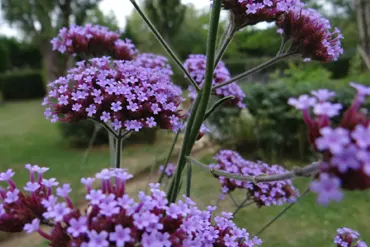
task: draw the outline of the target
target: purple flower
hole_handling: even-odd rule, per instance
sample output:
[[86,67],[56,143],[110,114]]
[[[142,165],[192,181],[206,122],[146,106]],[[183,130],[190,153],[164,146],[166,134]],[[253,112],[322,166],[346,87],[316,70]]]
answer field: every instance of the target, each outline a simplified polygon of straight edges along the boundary
[[365,96],[370,95],[370,87],[367,87],[363,85],[352,82],[350,82],[350,86],[356,89],[358,94],[358,95],[363,96]]
[[336,95],[335,92],[332,92],[327,89],[320,89],[316,91],[312,91],[311,94],[315,96],[319,101],[320,102],[324,102],[330,99]]
[[105,196],[102,192],[101,190],[91,190],[89,194],[86,195],[86,200],[88,200],[90,204],[94,205],[98,205],[105,197]]
[[133,111],[131,112],[136,112],[137,111],[139,107],[138,107],[137,103],[132,102],[130,101],[128,106],[127,107],[126,106],[127,110]]
[[337,154],[334,155],[331,159],[331,163],[336,166],[341,173],[345,173],[350,169],[355,169],[355,170],[359,169],[361,165],[358,159],[357,158],[358,152],[358,148],[354,145],[350,145],[341,152]]
[[12,190],[14,191],[9,191],[6,193],[6,197],[4,201],[4,202],[9,204],[17,202],[19,198],[18,194],[21,192],[17,189]]
[[325,127],[320,130],[322,137],[316,139],[316,143],[317,147],[320,151],[323,151],[329,149],[331,153],[336,154],[337,154],[343,151],[345,145],[346,145],[350,142],[349,133],[346,129],[339,127],[333,130],[333,129],[329,127]]
[[161,109],[158,105],[157,103],[153,104],[152,103],[151,109],[156,116],[161,110]]
[[102,231],[99,233],[98,233],[94,230],[93,230],[88,233],[89,239],[88,247],[107,247],[109,246],[109,242],[107,240],[108,234],[106,231]]
[[100,120],[101,120],[106,123],[110,120],[110,116],[111,117],[109,112],[105,112],[105,110],[102,114],[101,118],[100,116]]
[[42,182],[42,183],[45,187],[50,188],[56,186],[60,185],[59,184],[56,180],[56,178],[52,178],[48,180],[47,179],[43,179]]
[[116,214],[118,214],[120,210],[118,206],[117,208],[117,202],[115,201],[110,201],[112,202],[104,203],[100,203],[99,206],[100,210],[100,214],[105,216],[110,217]]
[[42,205],[49,211],[52,211],[53,207],[54,207],[58,200],[58,198],[53,195],[50,195],[47,199],[43,199],[42,201]]
[[69,194],[72,190],[69,184],[63,184],[63,186],[58,188],[57,187],[56,194],[59,196],[64,198],[68,197]]
[[28,224],[25,225],[23,229],[23,230],[27,232],[27,234],[31,234],[30,233],[39,231],[40,225],[40,220],[36,218],[36,219],[33,220],[32,223]]
[[300,110],[304,110],[315,105],[316,103],[316,99],[307,95],[301,95],[298,99],[294,98],[291,98],[288,100],[288,104],[293,106],[297,109]]
[[[360,234],[356,231],[353,230],[349,228],[344,227],[342,228],[337,229],[337,234],[334,239],[334,243],[339,247],[349,247],[353,245],[351,244],[355,244],[355,242],[360,236]],[[366,243],[365,243],[362,241],[358,240],[355,246],[353,247],[367,247]]]
[[59,222],[63,220],[64,216],[69,214],[71,211],[71,209],[67,207],[67,204],[63,202],[64,203],[59,203],[55,204],[52,210],[48,210],[48,211],[50,214],[50,218],[54,218],[54,221]]
[[113,123],[112,124],[112,125],[115,131],[116,129],[116,131],[119,130],[121,127],[122,129],[122,122],[117,119],[114,119]]
[[1,172],[0,175],[0,181],[4,181],[5,182],[10,181],[15,174],[16,173],[11,170],[13,169],[9,169],[5,172]]
[[370,146],[370,127],[366,128],[362,125],[357,125],[353,132],[352,130],[351,137],[355,140],[357,145],[361,148],[366,148]]
[[86,107],[86,112],[87,112],[89,117],[92,117],[96,112],[96,106],[92,104],[87,108]]
[[123,247],[126,245],[124,244],[132,241],[132,237],[130,235],[131,231],[130,228],[123,228],[122,225],[116,225],[115,228],[115,232],[111,233],[110,232],[109,240],[116,243],[115,246],[119,247]]
[[6,214],[6,210],[4,209],[4,205],[2,204],[0,204],[0,219],[1,217],[2,216]]
[[113,102],[111,105],[111,110],[115,111],[113,112],[117,112],[121,110],[122,110],[121,102],[117,101],[119,102]]
[[163,233],[156,231],[152,231],[150,234],[146,233],[144,233],[142,239],[142,243],[143,247],[147,247],[158,246],[168,247],[172,246],[172,244],[169,240],[170,235],[167,233]]
[[318,195],[317,202],[320,204],[324,205],[328,205],[330,201],[335,201],[339,202],[343,197],[343,193],[339,190],[341,184],[340,180],[336,177],[331,177],[327,174],[326,173],[322,173],[319,180],[311,182],[310,188],[312,192],[317,193]]
[[78,112],[82,107],[82,105],[78,103],[76,103],[72,105],[72,110]]
[[40,184],[33,182],[27,182],[26,187],[25,185],[24,190],[29,192],[33,192],[37,191],[40,187]]
[[58,99],[58,104],[63,105],[68,105],[68,96],[66,95],[61,95]]
[[341,104],[333,104],[329,102],[321,102],[323,103],[316,104],[313,111],[316,115],[324,115],[329,117],[333,117],[339,115],[341,109],[343,108]]
[[134,120],[129,120],[125,122],[126,131],[127,130],[135,130],[133,131],[137,132],[143,127],[142,123],[138,122],[140,121]]
[[87,222],[87,218],[82,216],[77,220],[74,218],[73,218],[69,221],[69,225],[70,225],[67,230],[67,232],[73,236],[75,238],[79,236],[79,235],[87,232],[88,231]]
[[145,124],[146,122],[147,126],[151,128],[156,126],[158,124],[154,121],[156,120],[152,117],[148,117],[150,118],[147,118]]

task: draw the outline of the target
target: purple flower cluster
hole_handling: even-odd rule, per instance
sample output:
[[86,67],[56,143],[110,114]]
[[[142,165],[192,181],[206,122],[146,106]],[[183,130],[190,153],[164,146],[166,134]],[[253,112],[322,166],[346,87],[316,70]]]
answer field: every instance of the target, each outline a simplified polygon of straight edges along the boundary
[[222,3],[223,8],[230,11],[231,15],[231,19],[238,30],[248,25],[254,25],[260,22],[272,22],[276,20],[279,16],[291,8],[297,6],[302,6],[301,0],[223,0]]
[[51,119],[52,122],[61,121],[73,122],[89,118],[109,124],[116,130],[124,129],[138,131],[143,128],[152,128],[158,126],[163,129],[171,129],[175,132],[182,127],[182,122],[177,107],[183,100],[181,97],[182,92],[180,88],[174,85],[168,76],[164,76],[160,69],[145,68],[137,64],[136,61],[113,61],[108,57],[102,57],[80,62],[75,68],[71,69],[65,77],[61,77],[49,84],[50,89],[48,95],[45,99],[43,105],[47,106],[45,113],[46,118]]
[[367,247],[367,244],[359,239],[356,244],[355,242],[360,236],[361,235],[357,232],[351,229],[344,227],[345,228],[340,228],[337,230],[337,234],[335,238],[334,239],[334,243],[335,243],[337,247]]
[[[252,182],[237,180],[220,176],[218,178],[222,186],[222,192],[226,194],[238,188],[247,190],[249,194],[259,207],[275,205],[281,205],[287,202],[291,202],[295,200],[299,192],[294,187],[290,180],[266,183],[260,183],[256,184]],[[221,150],[214,158],[217,163],[208,165],[211,168],[221,170],[231,173],[248,176],[274,175],[286,172],[286,169],[278,165],[270,165],[260,162],[257,163],[243,159],[238,153],[230,150]]]
[[144,54],[139,54],[136,59],[136,61],[140,66],[157,70],[161,70],[162,73],[168,75],[169,77],[173,75],[173,72],[171,67],[168,62],[168,58],[154,54],[148,53],[142,53]]
[[[166,198],[166,193],[159,189],[160,184],[150,184],[151,191],[148,195],[143,192],[138,193],[138,203],[125,192],[126,182],[133,176],[122,169],[104,169],[93,178],[82,178],[81,182],[86,186],[87,192],[85,197],[88,202],[86,210],[82,212],[74,207],[70,200],[68,195],[71,191],[70,185],[66,184],[56,189],[55,195],[51,188],[59,185],[55,179],[44,180],[41,174],[47,170],[36,166],[26,166],[31,172],[31,179],[24,189],[29,193],[26,195],[19,191],[10,178],[15,174],[10,170],[1,174],[2,181],[8,180],[10,187],[2,190],[1,195],[4,203],[0,204],[0,229],[4,231],[21,231],[22,229],[28,233],[37,232],[48,241],[50,246],[61,247],[74,246],[78,247],[139,246],[145,247],[160,246],[184,246],[251,247],[261,245],[262,241],[256,237],[251,238],[248,232],[244,229],[238,228],[232,221],[232,214],[224,213],[212,219],[212,214],[216,207],[208,207],[205,211],[200,210],[192,200],[186,197],[176,203],[169,203]],[[44,232],[39,226],[45,223],[52,226],[50,233]],[[20,217],[26,218],[22,213],[28,210],[33,213],[23,222],[17,221]],[[101,182],[101,189],[96,190],[91,187],[92,183],[97,180]],[[40,175],[35,179],[35,171]],[[20,212],[19,207],[25,210]],[[25,200],[26,196],[30,200]]]
[[[170,178],[174,175],[176,168],[176,166],[172,163],[168,163],[166,168],[164,172],[167,177]],[[159,168],[158,174],[159,173],[160,175],[163,171],[165,166],[163,165],[162,164]]]
[[[316,151],[322,153],[323,161],[317,180],[311,183],[311,190],[319,195],[317,199],[320,204],[326,205],[331,201],[340,201],[344,195],[339,189],[358,190],[370,189],[370,136],[369,119],[364,113],[359,111],[361,105],[370,93],[370,88],[354,83],[350,84],[357,89],[357,95],[352,104],[341,116],[342,105],[337,103],[331,103],[329,100],[335,96],[335,93],[325,89],[312,92],[312,96],[306,95],[301,95],[298,99],[293,98],[289,99],[289,104],[302,111],[304,120],[308,127],[309,133],[309,138]],[[338,126],[333,126],[332,117],[342,117]]]
[[[206,69],[206,56],[198,54],[191,54],[188,58],[184,63],[184,65],[187,70],[199,86],[202,87],[204,82]],[[232,106],[237,106],[241,108],[245,108],[243,102],[245,95],[243,91],[238,84],[234,82],[223,87],[216,89],[214,93],[219,97],[234,96],[234,99],[230,100],[224,103]],[[219,62],[214,71],[213,86],[217,85],[230,79],[231,79],[230,73],[223,62]],[[195,99],[196,95],[195,87],[189,86],[189,94],[190,98]]]
[[327,62],[336,61],[343,52],[340,41],[343,37],[339,29],[335,28],[331,31],[332,28],[329,21],[318,13],[316,10],[297,7],[295,8],[291,8],[288,12],[281,16],[276,23],[279,28],[279,32],[282,34],[285,40],[291,40],[292,43],[290,51],[295,51],[303,55],[306,61],[311,60],[315,60]]
[[120,39],[120,34],[109,30],[107,27],[96,25],[86,24],[88,25],[82,26],[73,25],[68,28],[62,28],[59,32],[58,36],[52,39],[51,42],[53,46],[53,50],[57,50],[62,53],[68,53],[74,55],[78,53],[83,54],[89,54],[96,56],[108,53],[117,59],[122,60],[131,60],[137,55],[137,50],[130,40],[124,40]]

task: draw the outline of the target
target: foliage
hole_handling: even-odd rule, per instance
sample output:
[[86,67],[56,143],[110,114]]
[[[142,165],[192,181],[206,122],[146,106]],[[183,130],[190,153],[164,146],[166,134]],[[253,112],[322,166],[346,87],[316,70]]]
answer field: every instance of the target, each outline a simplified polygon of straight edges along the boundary
[[27,99],[40,98],[45,96],[45,91],[43,79],[41,74],[39,70],[30,70],[27,69],[23,70],[17,70],[5,73],[0,75],[0,90],[2,91],[4,100],[12,100]]

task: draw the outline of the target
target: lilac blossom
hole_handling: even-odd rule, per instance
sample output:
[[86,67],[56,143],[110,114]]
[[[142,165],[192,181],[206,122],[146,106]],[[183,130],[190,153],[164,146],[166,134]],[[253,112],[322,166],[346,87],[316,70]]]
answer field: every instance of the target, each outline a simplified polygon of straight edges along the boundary
[[319,101],[320,102],[325,102],[334,97],[335,97],[336,93],[328,90],[329,89],[318,89],[320,90],[312,91],[311,94],[314,95]]
[[311,191],[318,194],[317,202],[320,204],[324,205],[328,205],[330,201],[341,201],[343,197],[343,193],[338,189],[340,189],[341,181],[336,177],[331,177],[327,174],[326,173],[322,173],[318,181],[313,181],[310,186]]
[[335,104],[328,102],[321,102],[323,103],[316,104],[314,107],[313,112],[317,115],[324,115],[329,117],[333,117],[339,115],[340,111],[343,107],[341,104]]
[[290,98],[288,102],[288,104],[293,106],[297,109],[299,110],[303,110],[311,107],[315,105],[316,103],[316,99],[307,95],[300,95],[298,99],[294,98]]
[[320,130],[322,137],[316,139],[316,144],[318,149],[322,151],[327,149],[331,151],[331,153],[336,154],[342,152],[345,147],[345,145],[349,144],[350,140],[349,134],[348,130],[339,127],[335,129],[333,129],[329,127],[325,127]]
[[87,222],[87,218],[82,216],[83,217],[81,217],[77,219],[73,218],[69,221],[69,225],[70,225],[67,230],[67,232],[76,238],[77,237],[81,234],[85,233],[88,231]]

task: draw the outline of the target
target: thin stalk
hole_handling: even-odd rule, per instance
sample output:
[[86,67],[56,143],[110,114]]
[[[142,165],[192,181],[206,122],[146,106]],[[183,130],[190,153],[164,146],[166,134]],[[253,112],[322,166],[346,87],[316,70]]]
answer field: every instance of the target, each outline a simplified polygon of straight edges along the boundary
[[232,83],[243,78],[261,70],[262,70],[277,62],[282,59],[286,58],[294,54],[296,54],[296,51],[292,52],[291,52],[277,56],[255,67],[235,77],[234,77],[227,81],[219,84],[214,87],[213,90],[224,86]]
[[114,135],[108,131],[109,139],[109,143],[110,159],[110,167],[114,168],[115,166],[115,157],[116,153],[115,148],[116,145],[115,144],[116,139]]
[[286,44],[286,40],[283,36],[282,38],[279,50],[276,56],[280,56],[283,52]]
[[[199,106],[194,108],[191,114],[196,114],[194,118],[194,124],[187,123],[187,128],[184,139],[184,144],[181,151],[175,179],[173,181],[173,186],[175,187],[170,198],[170,202],[175,202],[180,189],[181,175],[183,169],[186,164],[186,156],[190,153],[198,134],[206,112],[212,90],[212,83],[214,67],[216,44],[217,34],[220,14],[221,6],[221,0],[214,0],[213,3],[211,16],[210,21],[207,45],[207,53],[206,70],[204,86],[202,88],[201,92],[198,94],[197,99],[199,98]],[[193,119],[193,116],[189,117]]]
[[82,163],[82,167],[83,166],[85,165],[87,161],[92,148],[97,136],[97,134],[100,130],[101,129],[101,125],[97,123],[94,123],[94,128],[93,133],[90,139],[88,144],[88,148],[86,149]]
[[239,204],[238,204],[232,195],[231,191],[229,194],[229,196],[232,201],[234,205],[234,206],[238,207]]
[[239,204],[233,214],[234,218],[236,214],[243,208],[248,205],[251,205],[247,203],[249,200],[249,198],[247,198],[240,204]]
[[141,9],[135,0],[130,0],[134,7],[145,22],[154,35],[162,46],[168,53],[172,58],[180,69],[184,72],[188,79],[190,83],[194,86],[198,93],[200,90],[199,85],[197,84],[189,73],[185,68],[180,60],[175,54],[174,52],[169,46],[159,32],[155,27],[150,20]]
[[190,163],[187,164],[187,169],[186,184],[186,196],[189,197],[190,197],[191,187],[192,170],[192,167]]
[[187,161],[182,159],[183,156],[186,156],[186,152],[188,147],[189,139],[191,131],[192,126],[194,122],[196,114],[196,111],[200,102],[200,94],[198,94],[192,106],[192,109],[188,120],[186,124],[184,139],[182,145],[179,156],[178,160],[178,164],[168,192],[168,200],[171,201],[175,197],[174,192],[175,194],[175,187],[179,188],[178,187],[181,179],[181,175],[184,164],[185,163],[182,163]]
[[165,175],[165,171],[171,158],[175,147],[179,136],[181,132],[181,130],[178,130],[175,137],[173,141],[169,152],[166,159],[163,170],[161,173],[160,177],[158,181],[158,183],[162,183],[163,180]]
[[120,129],[118,134],[118,138],[116,140],[116,168],[120,168],[121,157],[122,145],[122,129]]
[[292,203],[285,208],[275,217],[269,222],[260,230],[254,235],[257,236],[261,234],[270,226],[277,220],[282,216],[291,208],[298,202],[298,200],[305,196],[309,191],[309,188],[307,188],[302,195],[298,197],[296,201]]
[[217,54],[215,61],[215,66],[217,66],[217,65],[222,58],[231,42],[234,37],[236,32],[235,28],[231,25],[230,29],[228,29],[226,37],[220,48],[220,49]]
[[145,193],[147,193],[149,188],[149,185],[151,181],[154,174],[157,162],[157,158],[156,156],[155,162],[151,167],[150,173],[148,177],[148,180],[146,186]]

